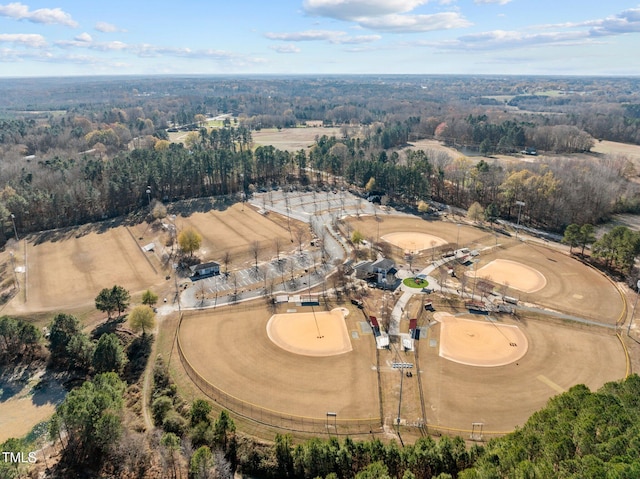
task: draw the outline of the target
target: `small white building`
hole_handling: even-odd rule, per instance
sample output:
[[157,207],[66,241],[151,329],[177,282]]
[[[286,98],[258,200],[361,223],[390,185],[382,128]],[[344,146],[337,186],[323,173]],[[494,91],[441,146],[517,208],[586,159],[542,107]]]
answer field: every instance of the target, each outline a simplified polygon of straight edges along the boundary
[[220,274],[220,264],[216,262],[209,262],[191,266],[190,268],[193,277],[205,277],[212,276]]

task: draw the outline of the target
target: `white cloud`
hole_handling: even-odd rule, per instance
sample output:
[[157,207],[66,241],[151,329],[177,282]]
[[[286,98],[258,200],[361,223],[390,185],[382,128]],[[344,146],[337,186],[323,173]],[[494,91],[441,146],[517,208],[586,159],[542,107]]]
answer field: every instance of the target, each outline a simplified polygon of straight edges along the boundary
[[26,20],[34,23],[49,24],[59,24],[71,27],[77,27],[78,23],[73,20],[71,15],[58,8],[51,9],[45,8],[30,11],[28,6],[18,2],[4,5],[0,5],[0,15],[18,20]]
[[322,16],[342,20],[355,20],[365,17],[373,17],[397,13],[405,13],[410,11],[421,5],[426,4],[428,0],[304,0],[303,7],[306,12],[312,15]]
[[[459,12],[445,12],[433,14],[410,14],[414,9],[427,3],[427,0],[305,0],[304,7],[306,12],[312,15],[322,16],[345,21],[352,21],[357,23],[359,27],[377,31],[396,33],[405,33],[424,32],[467,27],[471,25]],[[452,3],[456,0],[439,0],[440,5],[447,5]]]
[[41,35],[37,34],[0,34],[0,43],[8,43],[19,44],[34,48],[38,48],[43,47],[47,45],[45,38]]
[[275,45],[269,46],[269,48],[279,53],[287,54],[296,53],[300,53],[301,49],[296,46],[292,44],[285,44],[283,45]]
[[93,41],[93,39],[89,33],[84,32],[79,35],[78,34],[75,38],[76,41],[81,42],[89,43]]
[[513,0],[474,0],[474,3],[479,4],[495,4],[504,5],[511,2]]
[[105,33],[121,32],[125,32],[126,30],[120,28],[115,25],[105,22],[99,22],[94,26],[95,30]]
[[325,41],[336,44],[353,44],[374,42],[382,38],[378,35],[372,35],[350,36],[345,32],[341,31],[325,30],[307,30],[307,31],[284,33],[267,32],[264,37],[274,40],[293,42],[308,41]]
[[463,18],[461,15],[455,12],[444,12],[440,13],[427,15],[390,15],[374,18],[361,19],[360,23],[363,27],[378,31],[395,32],[424,32],[457,28],[464,28],[472,25],[472,23]]
[[626,10],[617,15],[600,20],[589,22],[586,24],[592,27],[590,31],[591,35],[598,36],[617,35],[627,33],[635,33],[640,32],[640,8]]

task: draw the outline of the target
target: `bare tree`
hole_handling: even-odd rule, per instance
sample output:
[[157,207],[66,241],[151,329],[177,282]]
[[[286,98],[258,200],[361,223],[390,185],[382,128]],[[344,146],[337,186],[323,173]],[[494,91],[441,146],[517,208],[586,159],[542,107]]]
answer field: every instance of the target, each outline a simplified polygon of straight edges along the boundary
[[274,240],[274,244],[276,252],[276,258],[278,263],[280,263],[280,257],[281,249],[282,247],[280,238],[276,237]]
[[224,266],[225,270],[224,274],[227,278],[229,274],[228,269],[229,265],[231,262],[231,254],[227,251],[226,251],[223,256],[223,261],[222,259]]
[[255,266],[255,270],[257,273],[258,269],[258,258],[260,250],[260,244],[257,240],[252,242],[251,246],[251,250],[253,254]]
[[296,239],[298,243],[299,251],[300,255],[304,254],[303,253],[302,247],[304,239],[304,231],[301,229],[297,229],[296,232]]

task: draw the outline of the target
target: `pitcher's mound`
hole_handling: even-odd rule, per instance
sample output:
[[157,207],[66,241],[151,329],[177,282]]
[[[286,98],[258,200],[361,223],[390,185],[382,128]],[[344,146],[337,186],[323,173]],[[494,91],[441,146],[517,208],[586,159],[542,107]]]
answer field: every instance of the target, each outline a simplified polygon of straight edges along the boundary
[[344,308],[336,308],[329,312],[314,312],[276,314],[271,317],[267,324],[267,333],[270,340],[279,347],[292,353],[308,356],[330,356],[342,354],[351,351],[352,347],[344,318],[348,314],[348,310]]
[[515,325],[498,324],[487,320],[480,321],[455,317],[448,313],[434,313],[434,319],[440,322],[440,348],[439,355],[446,359],[463,364],[484,367],[492,367],[506,365],[521,359],[526,353],[528,349],[528,341],[523,332]]

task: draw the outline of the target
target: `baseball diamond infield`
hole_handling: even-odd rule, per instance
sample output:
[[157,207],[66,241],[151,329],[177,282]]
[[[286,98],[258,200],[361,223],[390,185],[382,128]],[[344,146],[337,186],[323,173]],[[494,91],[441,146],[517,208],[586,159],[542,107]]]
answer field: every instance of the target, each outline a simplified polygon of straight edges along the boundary
[[542,289],[546,286],[547,282],[545,276],[535,269],[515,261],[500,259],[496,259],[482,267],[475,272],[471,271],[464,273],[471,277],[478,276],[476,277],[487,279],[523,292],[529,293],[533,293]]
[[471,366],[490,367],[507,365],[521,359],[526,353],[528,349],[528,340],[522,331],[515,325],[500,324],[490,319],[479,320],[467,319],[454,316],[449,313],[439,312],[434,314],[434,319],[440,323],[440,356],[455,362]]
[[270,340],[283,349],[292,353],[308,356],[330,356],[351,352],[352,348],[344,318],[348,315],[348,310],[344,308],[336,308],[329,312],[314,312],[276,314],[272,316],[267,324],[267,333]]
[[382,236],[382,239],[406,251],[417,253],[423,250],[444,245],[447,241],[439,237],[425,233],[415,232],[398,232],[394,233],[390,233]]

